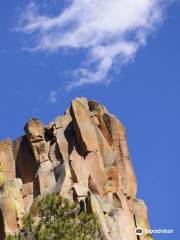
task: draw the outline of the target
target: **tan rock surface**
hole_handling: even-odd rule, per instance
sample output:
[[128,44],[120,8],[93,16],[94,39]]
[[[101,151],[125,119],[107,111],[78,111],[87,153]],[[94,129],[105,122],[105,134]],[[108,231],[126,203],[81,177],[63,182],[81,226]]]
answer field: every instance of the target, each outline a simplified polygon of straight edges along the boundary
[[[134,210],[134,214],[136,227],[139,227],[143,229],[148,229],[146,230],[150,229],[149,222],[148,224],[148,219],[147,208],[144,202],[145,201],[139,200],[134,200],[134,205],[133,203]],[[149,234],[145,232],[144,233],[144,234],[140,236],[139,237],[140,240],[152,240],[152,236]]]
[[4,184],[3,183],[3,178],[5,182],[6,178],[7,180],[15,178],[16,173],[15,172],[15,163],[13,153],[13,144],[11,140],[9,139],[3,140],[5,141],[0,142],[0,185]]
[[37,196],[52,192],[58,193],[73,202],[79,203],[81,208],[86,211],[93,211],[97,216],[100,222],[103,232],[108,240],[141,240],[150,239],[150,236],[142,236],[138,238],[135,233],[135,228],[140,226],[144,228],[149,228],[146,205],[143,202],[136,199],[137,186],[136,179],[130,158],[124,126],[118,121],[116,117],[110,114],[105,107],[98,103],[82,98],[77,98],[71,102],[70,108],[66,110],[64,116],[59,116],[53,121],[46,126],[39,120],[34,118],[27,122],[24,129],[26,134],[14,141],[6,140],[0,143],[0,223],[2,227],[0,229],[0,239],[4,239],[5,234],[17,232],[21,227],[21,219],[25,212],[28,212],[34,200]]
[[22,218],[24,215],[24,203],[22,193],[22,181],[19,179],[14,179],[12,180],[7,180],[4,185],[0,189],[0,207],[4,222],[4,230],[6,234],[14,234],[18,232],[22,226]]

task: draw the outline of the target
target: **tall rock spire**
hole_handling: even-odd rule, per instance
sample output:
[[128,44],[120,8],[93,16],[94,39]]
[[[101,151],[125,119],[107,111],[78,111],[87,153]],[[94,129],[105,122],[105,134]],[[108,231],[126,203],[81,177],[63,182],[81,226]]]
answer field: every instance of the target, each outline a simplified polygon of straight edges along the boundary
[[0,143],[0,240],[4,238],[5,234],[13,234],[19,231],[22,226],[22,218],[29,210],[34,200],[38,196],[53,192],[59,194],[73,202],[74,201],[82,206],[82,202],[85,209],[91,209],[96,215],[107,240],[146,240],[152,238],[147,233],[140,236],[136,236],[135,229],[138,227],[149,229],[147,214],[147,209],[143,201],[136,199],[137,186],[136,179],[129,155],[125,129],[121,122],[119,122],[115,116],[109,113],[105,107],[94,101],[89,101],[84,98],[77,98],[71,102],[70,108],[66,110],[64,115],[58,117],[46,126],[39,120],[34,118],[27,122],[25,126],[25,135],[19,138],[14,141],[6,140]]

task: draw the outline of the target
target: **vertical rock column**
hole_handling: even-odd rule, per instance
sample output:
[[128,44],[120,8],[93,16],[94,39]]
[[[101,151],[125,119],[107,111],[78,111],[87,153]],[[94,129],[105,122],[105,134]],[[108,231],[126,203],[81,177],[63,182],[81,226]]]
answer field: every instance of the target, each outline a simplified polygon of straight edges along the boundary
[[115,116],[111,115],[112,136],[113,140],[113,147],[115,163],[118,168],[119,183],[119,187],[122,192],[127,196],[132,198],[133,199],[136,197],[137,187],[136,179],[129,155],[128,147],[126,138],[126,134],[124,126],[117,120]]
[[3,222],[2,228],[1,233],[2,234],[4,233],[3,232],[7,234],[13,234],[17,232],[18,232],[22,225],[22,218],[24,214],[24,205],[22,193],[22,181],[19,179],[15,178],[15,163],[13,155],[12,142],[11,140],[6,140],[0,143],[0,202],[1,222]]
[[[118,138],[118,146],[115,150],[114,143],[115,133],[118,137],[121,133],[119,128],[112,129],[112,125],[111,116],[104,107],[97,103],[92,101],[88,101],[82,98],[73,99],[70,110],[77,139],[77,147],[72,152],[70,156],[71,164],[76,177],[74,186],[78,199],[82,196],[86,195],[86,187],[90,193],[90,197],[91,207],[93,211],[97,216],[101,224],[104,234],[108,240],[137,240],[135,233],[135,226],[134,217],[131,213],[128,207],[125,194],[135,197],[136,191],[131,190],[129,182],[133,176],[128,168],[130,163],[125,157],[127,153],[127,149],[123,148],[123,152],[121,155],[120,143]],[[121,159],[124,164],[121,172],[119,171],[119,163]],[[119,184],[118,179],[123,179],[124,185]],[[116,150],[119,154],[114,154]]]
[[35,187],[36,194],[35,195],[48,193],[53,192],[56,184],[56,181],[54,173],[54,167],[52,161],[50,160],[48,155],[49,151],[49,142],[45,142],[45,134],[44,125],[37,119],[32,119],[25,125],[25,129],[26,135],[31,146],[36,160],[38,165],[39,166],[36,174],[34,183]]
[[57,188],[58,192],[61,192],[61,195],[71,201],[73,201],[72,193],[73,183],[72,179],[70,166],[69,161],[70,161],[69,156],[69,152],[70,152],[73,145],[74,137],[74,133],[72,127],[72,120],[70,115],[68,112],[63,116],[57,117],[54,122],[54,130],[53,134],[55,135],[56,139],[56,159],[58,154],[58,150],[60,154],[62,159],[59,163],[57,178]]
[[15,178],[15,163],[13,154],[13,150],[12,145],[13,147],[12,141],[9,139],[0,142],[0,187],[2,186],[5,181],[11,179]]
[[22,136],[15,140],[14,145],[14,153],[16,165],[16,176],[20,178],[22,178],[21,179],[23,183],[23,195],[24,201],[25,211],[28,212],[33,202],[34,194],[35,190],[33,184],[38,165],[34,156],[33,153],[31,146],[28,141],[26,136]]

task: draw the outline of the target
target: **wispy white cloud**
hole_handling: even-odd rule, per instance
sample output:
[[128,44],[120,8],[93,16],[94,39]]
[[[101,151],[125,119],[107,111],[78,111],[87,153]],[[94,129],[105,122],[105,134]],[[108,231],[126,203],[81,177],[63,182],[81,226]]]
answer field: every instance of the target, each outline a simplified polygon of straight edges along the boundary
[[[55,52],[63,48],[72,49],[87,49],[87,55],[79,64],[79,68],[73,71],[74,80],[68,84],[67,89],[71,89],[72,87],[79,86],[86,84],[111,81],[109,74],[115,63],[120,67],[132,60],[141,46],[146,44],[147,36],[162,22],[164,6],[168,1],[164,0],[70,0],[67,7],[56,16],[50,16],[39,14],[38,6],[34,3],[30,4],[21,16],[18,30],[28,34],[35,34],[35,42],[32,51],[44,51]],[[51,102],[55,102],[56,96],[56,92],[51,92]]]
[[51,104],[55,104],[57,101],[57,97],[58,91],[52,90],[51,90],[49,94],[49,96],[48,100]]

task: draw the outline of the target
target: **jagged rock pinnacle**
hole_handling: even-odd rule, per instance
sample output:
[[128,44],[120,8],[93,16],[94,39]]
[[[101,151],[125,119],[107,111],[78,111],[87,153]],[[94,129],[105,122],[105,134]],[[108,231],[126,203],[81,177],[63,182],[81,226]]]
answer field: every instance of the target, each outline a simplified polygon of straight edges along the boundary
[[5,140],[0,143],[0,239],[4,239],[5,234],[13,234],[19,231],[22,226],[22,218],[29,210],[35,198],[40,195],[55,192],[72,201],[87,204],[87,197],[92,210],[96,215],[100,222],[104,234],[108,240],[146,240],[151,238],[146,235],[136,236],[135,231],[136,227],[149,228],[147,216],[147,211],[144,202],[136,199],[137,185],[135,176],[129,155],[124,126],[117,120],[115,116],[109,113],[105,107],[93,101],[89,101],[84,98],[76,98],[72,102],[70,107],[63,116],[58,117],[48,125],[46,126],[39,120],[34,118],[27,122],[24,129],[26,134],[13,141],[9,140]]

